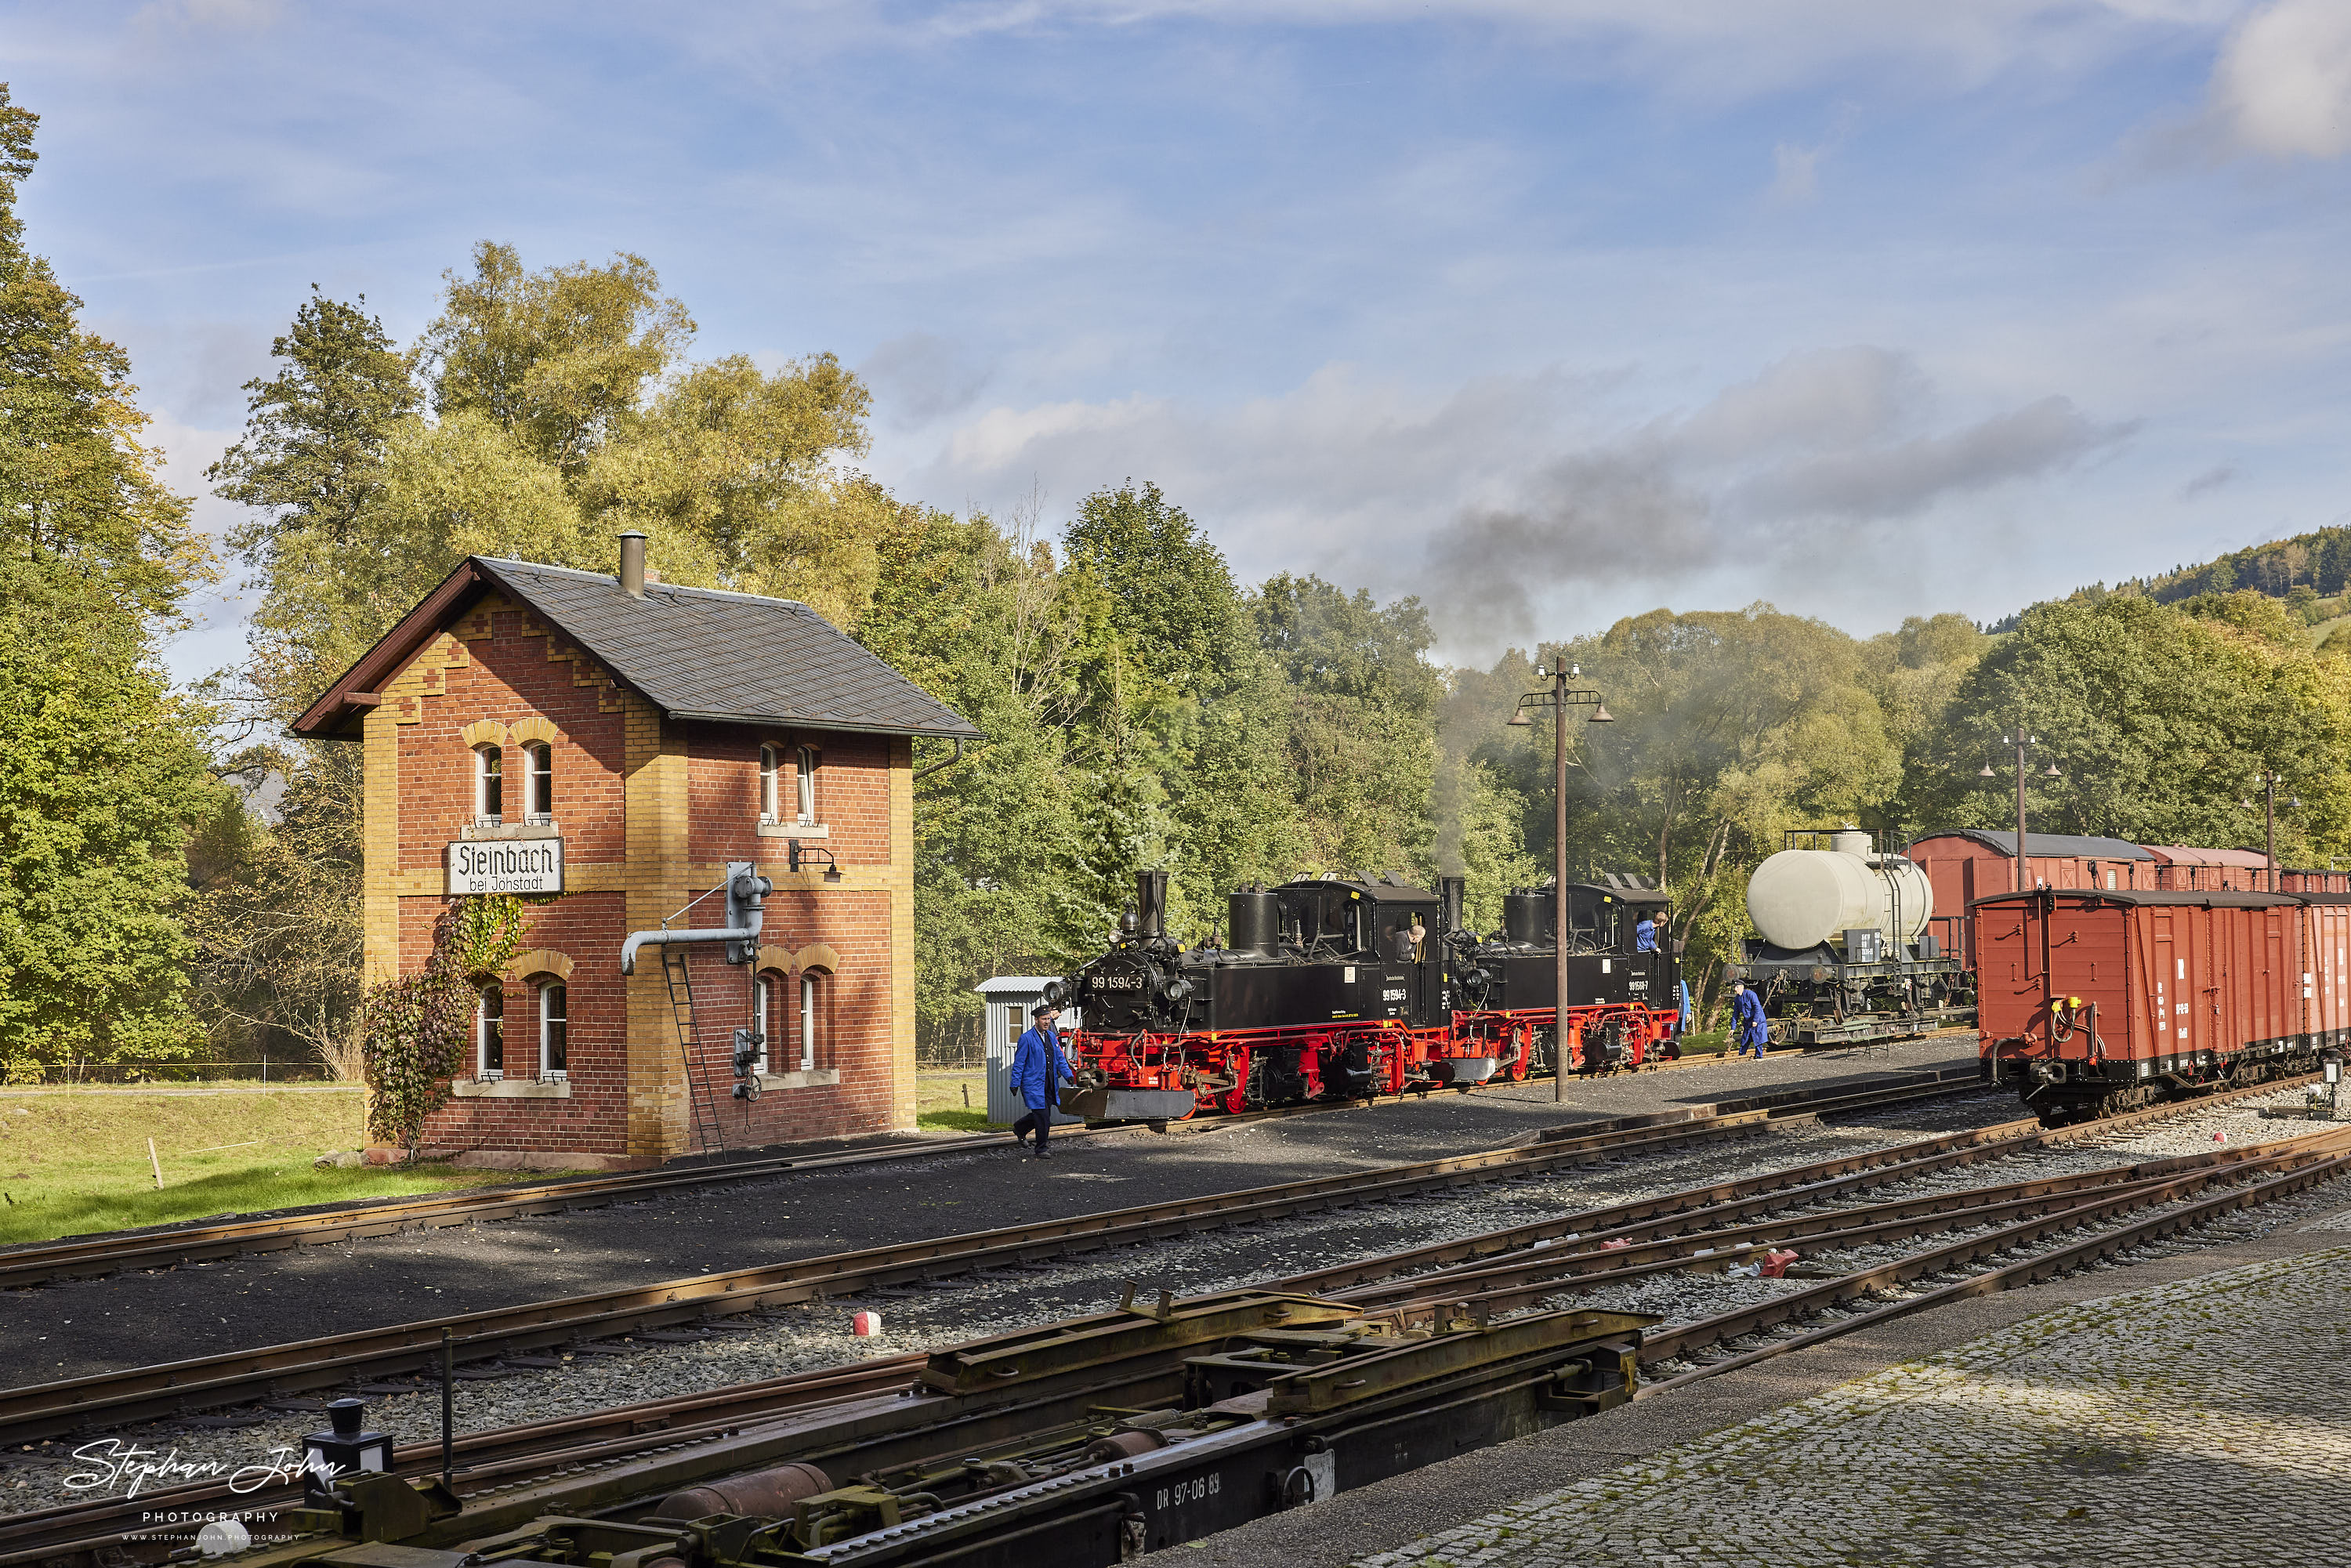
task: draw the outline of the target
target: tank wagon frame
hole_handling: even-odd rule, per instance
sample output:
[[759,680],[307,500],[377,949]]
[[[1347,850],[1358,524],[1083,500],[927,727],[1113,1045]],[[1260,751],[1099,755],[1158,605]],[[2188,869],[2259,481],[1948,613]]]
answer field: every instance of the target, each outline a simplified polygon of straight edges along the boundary
[[2209,1088],[2242,1085],[2316,1068],[2320,1051],[2351,1046],[2351,895],[2139,890],[2050,889],[1979,898],[1971,906],[1980,989],[1980,1051],[1987,1076],[2013,1089],[2045,1123],[2116,1113]]
[[1855,828],[1789,831],[1781,852],[1768,858],[1750,877],[1747,897],[1750,917],[1761,936],[1749,940],[1726,978],[1746,981],[1763,999],[1774,1043],[1813,1047],[1863,1044],[1928,1032],[1972,1019],[1966,967],[1936,930],[1933,891],[1926,871],[1901,854],[1876,852],[1871,835]]

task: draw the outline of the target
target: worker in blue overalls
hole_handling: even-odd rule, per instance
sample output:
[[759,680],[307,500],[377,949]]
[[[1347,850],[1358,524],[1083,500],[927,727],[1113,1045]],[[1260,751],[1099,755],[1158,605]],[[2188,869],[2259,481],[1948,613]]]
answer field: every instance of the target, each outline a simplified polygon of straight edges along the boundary
[[1732,1004],[1732,1026],[1737,1055],[1743,1056],[1750,1047],[1759,1061],[1762,1058],[1768,1039],[1768,1024],[1760,996],[1742,982],[1734,982]]
[[1056,1026],[1060,1008],[1047,1002],[1032,1009],[1032,1027],[1020,1036],[1009,1071],[1010,1086],[1022,1099],[1028,1112],[1013,1124],[1017,1141],[1025,1146],[1033,1129],[1036,1158],[1050,1157],[1047,1145],[1050,1124],[1057,1107],[1059,1082],[1075,1078],[1061,1051]]

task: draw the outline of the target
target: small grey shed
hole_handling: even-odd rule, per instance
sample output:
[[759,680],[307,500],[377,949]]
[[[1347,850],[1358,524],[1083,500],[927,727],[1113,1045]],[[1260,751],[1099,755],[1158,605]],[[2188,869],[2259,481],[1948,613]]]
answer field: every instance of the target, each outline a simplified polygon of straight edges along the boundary
[[[1050,976],[1013,976],[990,978],[974,988],[987,1001],[984,1034],[986,1044],[987,1116],[989,1123],[1006,1126],[1026,1113],[1026,1107],[1009,1087],[1008,1071],[1019,1037],[1029,1027],[1029,1009],[1041,1001],[1047,988],[1060,977]],[[1080,1012],[1072,1006],[1062,1012],[1058,1025],[1064,1035],[1079,1026]],[[1056,1110],[1054,1123],[1057,1126],[1083,1120]]]

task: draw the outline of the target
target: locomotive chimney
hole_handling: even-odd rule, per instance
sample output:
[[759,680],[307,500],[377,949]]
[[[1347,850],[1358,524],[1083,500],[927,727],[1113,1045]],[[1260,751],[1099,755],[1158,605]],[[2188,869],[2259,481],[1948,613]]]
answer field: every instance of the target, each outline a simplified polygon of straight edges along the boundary
[[1164,871],[1145,871],[1137,873],[1138,934],[1146,940],[1164,936],[1167,873]]
[[1466,884],[1466,876],[1447,875],[1439,877],[1439,907],[1437,920],[1437,931],[1440,936],[1449,935],[1461,928]]
[[645,584],[645,555],[646,535],[632,528],[619,535],[620,553],[619,582],[623,591],[632,597],[643,598]]

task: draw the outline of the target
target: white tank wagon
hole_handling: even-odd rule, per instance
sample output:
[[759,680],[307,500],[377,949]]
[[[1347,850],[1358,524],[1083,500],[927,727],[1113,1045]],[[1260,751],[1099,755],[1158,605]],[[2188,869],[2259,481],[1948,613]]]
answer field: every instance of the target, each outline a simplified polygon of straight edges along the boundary
[[1929,926],[1934,912],[1932,890],[1924,870],[1900,854],[1878,853],[1868,832],[1847,828],[1791,831],[1785,848],[1766,859],[1750,875],[1746,896],[1750,919],[1759,936],[1744,943],[1743,961],[1729,971],[1761,994],[1775,1043],[1845,1045],[1907,1036],[1972,1019],[1972,998],[1958,959],[1942,952]]

